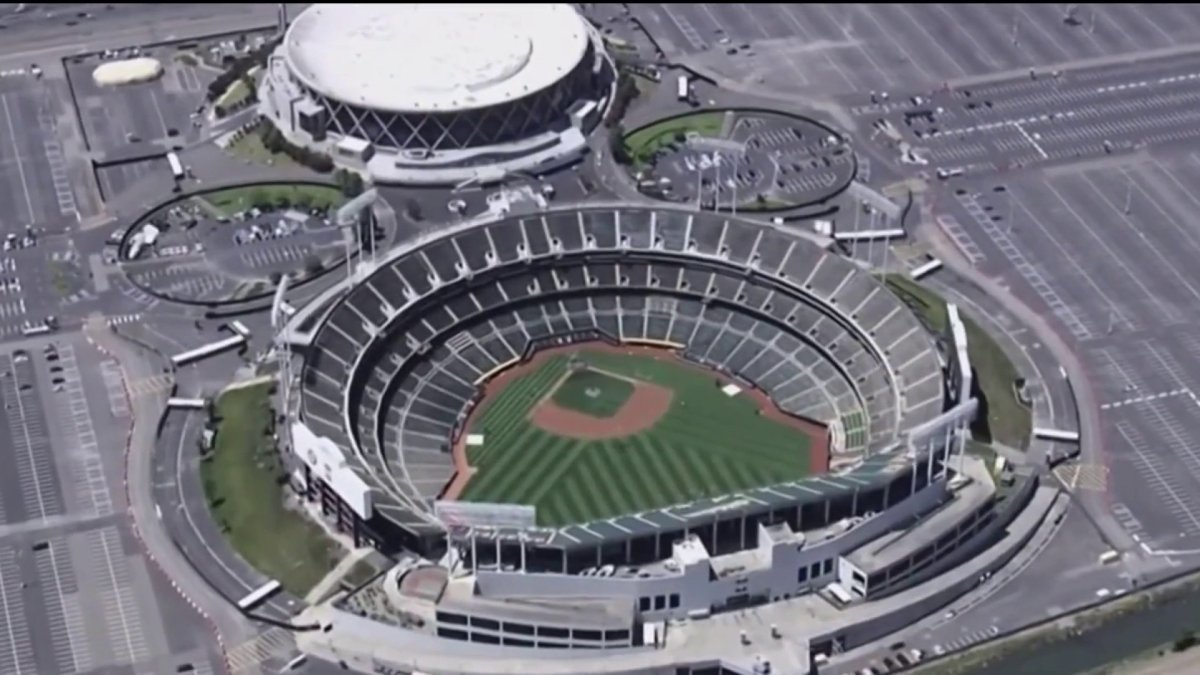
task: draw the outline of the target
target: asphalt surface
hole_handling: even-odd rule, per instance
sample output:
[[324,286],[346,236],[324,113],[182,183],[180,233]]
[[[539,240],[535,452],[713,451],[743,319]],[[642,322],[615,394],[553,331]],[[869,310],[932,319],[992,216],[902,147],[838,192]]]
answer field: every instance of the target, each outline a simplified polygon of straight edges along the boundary
[[[6,464],[0,530],[0,618],[4,623],[0,641],[0,673],[118,672],[129,665],[164,673],[184,663],[209,661],[213,655],[202,623],[167,586],[165,579],[147,567],[124,516],[121,454],[102,451],[123,444],[121,425],[129,412],[109,406],[114,397],[100,376],[83,365],[99,360],[99,354],[78,335],[9,344],[0,356],[0,394],[5,404],[2,428]],[[43,346],[53,343],[58,346],[48,353]]]
[[[1099,5],[1081,7],[1072,25],[1063,21],[1062,5],[668,5],[639,5],[634,12],[667,53],[769,94],[837,98],[836,118],[857,129],[858,181],[875,188],[925,172],[931,219],[956,256],[1046,319],[1075,349],[1094,408],[1082,459],[1053,473],[1075,497],[1072,510],[1006,575],[911,629],[911,643],[931,651],[963,649],[1032,620],[1200,563],[1200,456],[1195,453],[1200,340],[1195,338],[1197,202],[1189,188],[1200,178],[1195,105],[1200,94],[1200,56],[1188,52],[1200,34],[1200,14],[1184,5]],[[92,351],[76,330],[93,313],[168,355],[215,339],[215,322],[141,292],[103,259],[104,240],[111,230],[163,198],[169,188],[162,165],[115,168],[93,177],[59,57],[201,34],[245,29],[274,21],[274,5],[131,5],[33,6],[19,14],[0,12],[0,165],[0,236],[35,227],[37,245],[0,254],[0,369],[16,373],[0,382],[0,461],[13,468],[0,479],[0,673],[171,672],[185,661],[204,674],[219,664],[208,623],[183,602],[158,568],[214,617],[235,665],[280,664],[295,644],[279,631],[256,635],[207,585],[234,596],[260,580],[221,545],[210,520],[185,521],[203,506],[194,475],[195,418],[171,416],[158,444],[151,430],[138,430],[130,471],[156,477],[152,484],[130,486],[143,537],[157,553],[155,564],[143,555],[125,512],[121,457],[96,448],[121,447],[130,412],[156,419],[168,386],[159,364],[125,344],[121,365]],[[89,90],[86,77],[73,79],[84,107],[78,114],[98,154],[128,152],[127,133],[161,146],[171,126],[185,126],[203,79],[198,73],[173,68],[164,82],[113,95]],[[979,314],[990,316],[1031,373],[1036,413],[1065,428],[1072,397],[1045,342],[1005,308],[971,295]],[[463,199],[468,217],[484,212],[492,187],[462,191],[383,189],[400,216],[400,238],[452,221],[447,202]],[[527,185],[554,184],[557,202],[636,197],[599,150],[577,167]],[[10,363],[22,322],[52,314],[63,321],[57,366],[30,342],[28,363]],[[237,165],[207,145],[184,152],[199,185],[264,175],[264,169]],[[181,374],[180,385],[196,393],[212,391],[243,362],[227,354]],[[895,224],[850,194],[838,202],[839,228],[877,229]],[[925,166],[901,165],[894,144],[870,127],[882,117],[929,161]],[[904,260],[882,244],[854,245],[853,256],[880,268]],[[671,95],[659,92],[630,111],[639,120],[673,112]],[[747,98],[701,86],[702,99],[720,106]],[[180,556],[178,545],[204,551],[198,571]],[[1112,547],[1125,554],[1117,565],[1101,566],[1097,556]],[[907,123],[904,113],[927,108],[934,119]],[[937,168],[964,168],[963,176],[940,181]],[[337,666],[315,663],[298,672],[332,672]],[[1161,49],[1156,58],[1126,58]],[[134,399],[122,399],[122,377]]]
[[[911,92],[852,106],[851,113],[874,122],[885,118],[929,163],[929,169],[962,169],[970,175],[1041,165],[1059,165],[1098,158],[1147,146],[1160,146],[1190,141],[1200,136],[1194,104],[1200,96],[1200,54],[1186,54],[1118,66],[1049,72],[986,85],[957,87],[949,91]],[[873,135],[877,142],[892,143],[885,133]]]
[[[658,41],[669,59],[687,58],[702,63],[736,80],[759,81],[768,89],[787,92],[858,93],[908,87],[934,87],[943,82],[1100,56],[1113,56],[1194,43],[1200,36],[1200,18],[1184,4],[1136,5],[1081,5],[1069,24],[1062,4],[849,5],[797,4],[791,5],[646,3],[635,6],[634,13]],[[727,48],[746,44],[751,48],[729,56]]]

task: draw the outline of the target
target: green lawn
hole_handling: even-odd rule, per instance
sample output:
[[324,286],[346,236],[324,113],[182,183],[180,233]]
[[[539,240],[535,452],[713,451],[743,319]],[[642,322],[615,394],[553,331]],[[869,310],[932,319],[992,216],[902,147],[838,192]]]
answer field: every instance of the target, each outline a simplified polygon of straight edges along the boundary
[[255,206],[299,206],[305,208],[313,207],[331,209],[341,205],[346,200],[339,189],[333,187],[303,184],[299,185],[262,185],[231,188],[206,194],[201,197],[207,203],[219,214],[227,216],[250,209]]
[[553,401],[564,408],[599,418],[609,418],[614,416],[630,398],[634,390],[634,385],[629,381],[591,370],[580,370],[569,375],[555,390],[552,397]]
[[256,131],[246,134],[226,147],[225,151],[235,158],[257,164],[272,166],[300,166],[297,162],[284,153],[274,153],[266,149],[263,143],[261,134]]
[[[980,390],[986,400],[987,414],[986,426],[976,423],[974,431],[983,443],[996,441],[1017,449],[1025,449],[1029,442],[1032,424],[1031,411],[1017,399],[1015,383],[1020,374],[998,343],[969,317],[963,316],[967,337],[969,354]],[[886,280],[888,287],[917,312],[931,329],[940,333],[945,329],[947,318],[945,302],[936,294],[911,280],[897,275],[887,275]]]
[[282,470],[279,458],[268,430],[272,411],[267,384],[228,391],[216,403],[216,415],[220,420],[213,450],[201,463],[201,478],[212,515],[236,551],[261,573],[279,581],[286,590],[300,596],[306,593],[335,566],[342,551],[319,526],[284,506],[284,485],[278,480]]
[[472,501],[518,503],[536,506],[539,525],[554,526],[666,506],[694,499],[803,477],[810,472],[810,438],[794,428],[759,415],[756,404],[744,396],[728,397],[720,389],[714,375],[664,359],[586,351],[586,362],[598,369],[673,389],[674,397],[669,412],[650,430],[622,438],[599,441],[582,441],[545,433],[528,422],[529,411],[546,396],[567,370],[569,356],[558,356],[495,395],[471,426],[471,432],[484,435],[484,445],[468,449],[471,464],[477,468],[461,499]]
[[675,142],[678,135],[693,132],[706,137],[718,137],[724,124],[725,112],[719,111],[700,112],[655,123],[626,135],[624,141],[629,155],[635,165],[645,164],[658,149]]

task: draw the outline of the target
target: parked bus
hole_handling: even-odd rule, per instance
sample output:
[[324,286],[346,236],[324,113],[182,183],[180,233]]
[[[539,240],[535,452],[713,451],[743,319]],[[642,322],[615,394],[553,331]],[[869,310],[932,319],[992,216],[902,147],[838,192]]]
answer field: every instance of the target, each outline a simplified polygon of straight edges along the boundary
[[173,175],[174,180],[178,181],[183,179],[186,176],[182,165],[176,153],[174,152],[168,152],[166,157]]
[[241,610],[246,611],[256,606],[281,589],[281,585],[279,581],[275,580],[271,580],[248,594],[242,598],[237,603],[237,607]]
[[679,75],[677,82],[677,96],[679,101],[688,101],[690,97],[690,89],[688,77],[685,75]]

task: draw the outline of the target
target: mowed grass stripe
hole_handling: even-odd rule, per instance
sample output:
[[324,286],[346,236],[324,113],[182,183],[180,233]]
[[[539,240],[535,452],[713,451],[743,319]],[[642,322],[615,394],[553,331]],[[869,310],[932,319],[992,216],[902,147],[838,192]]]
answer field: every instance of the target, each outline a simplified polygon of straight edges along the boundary
[[586,450],[564,439],[547,436],[535,451],[543,455],[543,460],[537,464],[514,485],[506,494],[515,501],[526,504],[538,504],[547,490],[551,488],[587,454]]
[[585,452],[576,468],[576,474],[579,480],[587,484],[589,493],[593,498],[597,508],[590,513],[588,519],[597,519],[619,514],[625,506],[623,495],[616,490],[617,478],[604,463],[601,455],[605,454],[603,450],[594,446]]
[[673,502],[679,495],[671,490],[670,486],[664,484],[663,470],[656,458],[656,451],[647,447],[644,436],[630,439],[630,446],[635,449],[636,469],[630,471],[634,488],[638,497],[638,510],[648,510],[661,504]]
[[488,434],[505,434],[517,427],[528,423],[526,418],[535,405],[548,394],[554,383],[565,369],[565,361],[552,360],[544,365],[536,371],[513,383],[497,394],[497,399],[492,402],[489,407],[474,426]]
[[[811,444],[811,439],[803,433],[785,427],[779,430],[757,429],[752,426],[736,424],[737,432],[730,433],[731,423],[719,421],[721,416],[715,412],[694,418],[690,415],[669,415],[656,428],[656,432],[689,440],[704,445],[711,452],[737,456],[740,460],[761,463],[783,462],[793,448],[806,450]],[[778,436],[763,431],[783,431]],[[769,420],[770,424],[779,424]]]
[[539,432],[531,436],[529,441],[513,451],[521,453],[522,462],[518,465],[514,462],[514,469],[508,472],[508,480],[506,484],[498,488],[508,499],[523,500],[532,494],[547,476],[557,471],[560,464],[568,464],[572,453],[578,449],[576,445],[565,439]]
[[669,444],[656,435],[652,435],[648,438],[659,453],[659,457],[672,476],[683,488],[684,493],[690,496],[702,495],[702,487],[690,471],[690,467],[677,455]]
[[565,369],[565,362],[554,359],[544,364],[535,371],[512,383],[496,394],[496,398],[485,411],[481,421],[489,425],[494,423],[504,425],[511,423],[514,419],[521,420],[530,409],[549,392],[550,388]]
[[703,449],[694,445],[690,446],[676,442],[668,442],[667,445],[674,456],[679,458],[679,463],[687,468],[687,473],[692,476],[706,495],[713,494],[721,487],[717,478],[711,470],[713,464]]
[[564,487],[566,491],[565,497],[580,521],[595,520],[604,510],[604,504],[596,493],[596,486],[586,472],[572,472]]
[[490,486],[491,493],[502,499],[509,500],[514,493],[514,488],[522,484],[531,476],[536,476],[545,471],[545,467],[563,459],[559,454],[544,451],[557,445],[559,439],[550,436],[530,426],[525,433],[521,434],[520,439],[508,448],[509,461],[504,462],[498,469],[497,473],[500,477]]
[[[479,475],[468,484],[467,495],[485,494],[502,497],[501,486],[508,481],[513,474],[522,472],[528,463],[532,462],[537,457],[536,453],[524,451],[528,449],[535,449],[539,442],[540,431],[529,425],[503,438],[498,438],[494,441],[501,449],[500,453],[492,457],[487,464],[481,466]],[[471,490],[478,480],[478,493]]]
[[[627,512],[638,509],[644,501],[644,496],[640,492],[634,478],[638,472],[638,459],[636,455],[637,450],[626,441],[608,441],[600,444],[603,448],[603,452],[595,453],[597,468],[606,478],[608,491],[620,505],[621,509]],[[600,480],[598,475],[597,480],[598,485]]]
[[658,494],[665,492],[672,503],[686,501],[689,496],[682,478],[677,473],[664,457],[661,447],[655,442],[651,436],[647,435],[639,439],[650,464],[646,473],[654,479],[660,486]]

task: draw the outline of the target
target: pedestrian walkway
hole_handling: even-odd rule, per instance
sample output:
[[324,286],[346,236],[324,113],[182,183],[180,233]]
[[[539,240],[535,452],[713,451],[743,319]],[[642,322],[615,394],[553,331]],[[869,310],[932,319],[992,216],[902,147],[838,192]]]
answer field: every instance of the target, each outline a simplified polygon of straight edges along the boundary
[[335,589],[341,580],[351,569],[355,564],[363,559],[372,552],[372,548],[359,548],[349,552],[329,573],[311,589],[304,599],[306,603],[313,604],[317,603],[331,591]]
[[230,649],[226,657],[231,675],[250,675],[256,672],[257,666],[270,659],[279,659],[288,660],[296,650],[296,641],[291,632],[281,628],[274,628]]

